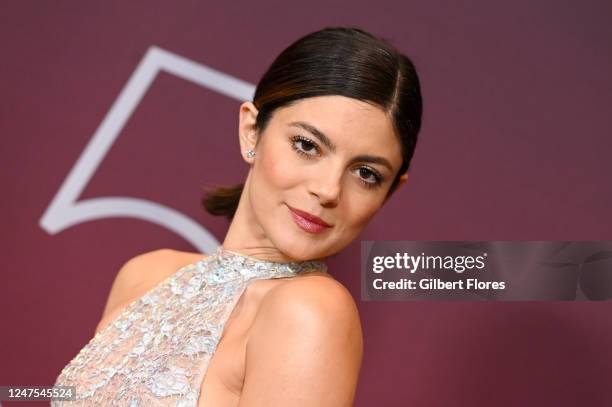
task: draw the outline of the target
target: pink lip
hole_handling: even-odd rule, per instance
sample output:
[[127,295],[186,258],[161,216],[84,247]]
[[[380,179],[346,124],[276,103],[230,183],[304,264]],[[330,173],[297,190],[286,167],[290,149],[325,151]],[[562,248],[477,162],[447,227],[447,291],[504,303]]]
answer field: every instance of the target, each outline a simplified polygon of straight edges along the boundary
[[291,207],[287,205],[290,210],[292,216],[297,225],[303,229],[308,232],[315,233],[319,233],[332,226],[319,218],[311,214]]

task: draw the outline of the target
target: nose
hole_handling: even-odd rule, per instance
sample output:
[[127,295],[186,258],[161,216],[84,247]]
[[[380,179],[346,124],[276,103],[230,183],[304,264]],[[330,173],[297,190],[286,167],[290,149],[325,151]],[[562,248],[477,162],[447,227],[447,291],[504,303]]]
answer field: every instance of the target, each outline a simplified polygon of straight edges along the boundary
[[330,206],[334,206],[338,204],[340,198],[342,187],[342,171],[338,170],[328,170],[316,175],[316,179],[313,179],[310,184],[310,193],[318,197],[321,205]]

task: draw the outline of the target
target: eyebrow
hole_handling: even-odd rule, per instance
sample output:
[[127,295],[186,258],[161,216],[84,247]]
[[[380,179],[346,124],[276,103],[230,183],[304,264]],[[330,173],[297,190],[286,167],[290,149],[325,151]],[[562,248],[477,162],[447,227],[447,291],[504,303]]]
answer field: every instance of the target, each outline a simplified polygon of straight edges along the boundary
[[[315,127],[305,122],[298,121],[289,123],[289,126],[301,128],[309,132],[314,136],[332,152],[335,153],[336,151],[336,145],[323,133]],[[393,168],[389,161],[383,157],[366,154],[362,154],[352,158],[350,163],[359,162],[368,162],[382,165],[388,168],[393,173]]]

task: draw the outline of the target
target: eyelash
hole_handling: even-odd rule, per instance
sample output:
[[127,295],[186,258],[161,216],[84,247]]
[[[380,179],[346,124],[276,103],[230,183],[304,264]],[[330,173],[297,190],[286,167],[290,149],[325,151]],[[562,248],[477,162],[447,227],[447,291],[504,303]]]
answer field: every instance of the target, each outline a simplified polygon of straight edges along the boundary
[[[313,156],[301,149],[296,147],[296,142],[301,142],[313,147],[320,153],[320,148],[316,143],[309,139],[300,135],[296,135],[291,138],[291,147],[299,154],[303,156],[307,159],[311,159]],[[370,172],[371,175],[373,175],[376,181],[372,182],[364,181],[364,179],[360,177],[359,178],[362,184],[367,188],[372,188],[380,186],[382,184],[383,178],[381,174],[371,168],[366,166],[363,166],[358,168],[360,170],[364,169]]]

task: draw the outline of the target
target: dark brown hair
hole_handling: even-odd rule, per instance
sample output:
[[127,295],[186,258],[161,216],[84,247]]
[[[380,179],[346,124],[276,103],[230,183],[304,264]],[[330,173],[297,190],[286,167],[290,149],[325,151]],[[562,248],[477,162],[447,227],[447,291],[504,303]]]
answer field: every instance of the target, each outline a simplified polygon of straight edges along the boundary
[[[378,106],[389,114],[402,147],[403,163],[388,192],[387,196],[396,189],[400,176],[408,170],[416,145],[418,133],[421,125],[422,105],[419,80],[414,66],[410,59],[397,50],[386,40],[354,27],[328,27],[300,38],[279,54],[260,80],[252,102],[258,110],[255,126],[258,135],[264,131],[275,110],[288,106],[300,99],[317,96],[334,95],[349,97]],[[229,187],[217,187],[207,193],[201,202],[210,214],[226,216],[231,221],[237,208],[244,184]]]

